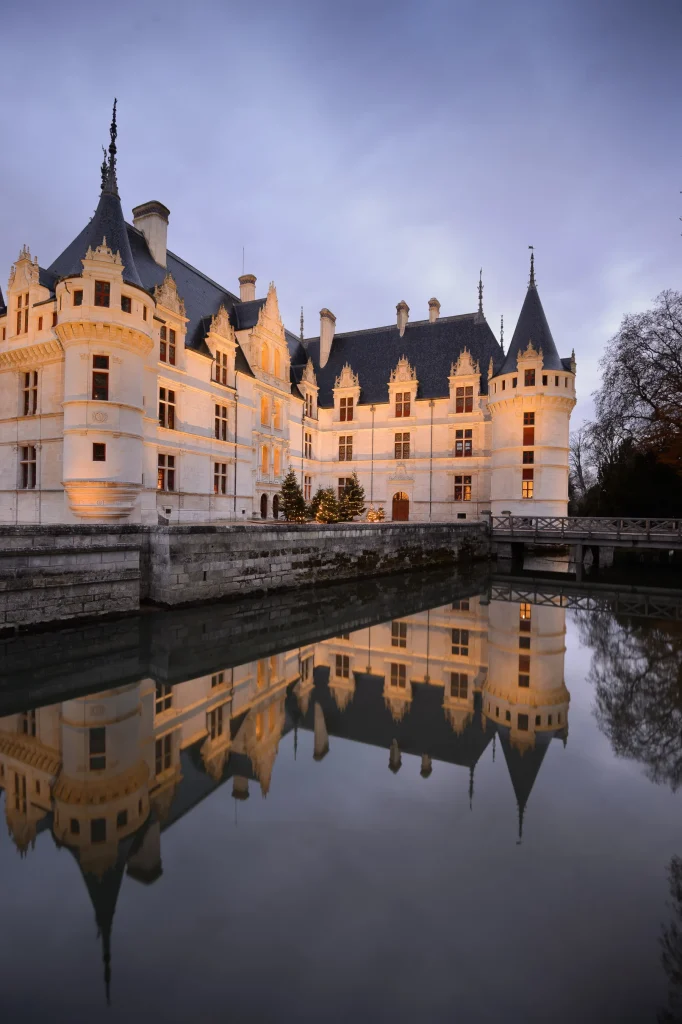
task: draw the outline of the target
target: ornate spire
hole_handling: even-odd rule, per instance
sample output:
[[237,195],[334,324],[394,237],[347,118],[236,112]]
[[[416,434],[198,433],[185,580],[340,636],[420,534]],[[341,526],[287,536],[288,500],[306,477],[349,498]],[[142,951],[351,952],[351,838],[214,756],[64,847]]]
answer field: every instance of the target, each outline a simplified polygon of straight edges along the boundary
[[115,99],[113,104],[112,119],[110,126],[110,142],[108,150],[108,161],[106,155],[101,167],[102,179],[102,191],[118,196],[116,172],[116,155],[117,149],[116,145],[117,131],[116,114],[117,100]]
[[301,343],[304,339],[304,311],[302,305],[300,316],[300,337]]
[[535,288],[536,286],[534,267],[534,245],[530,245],[527,247],[531,250],[530,265],[530,273],[529,288]]
[[482,272],[482,267],[479,274],[478,295],[478,311],[479,315],[483,316],[483,293]]
[[500,345],[504,355],[504,318],[502,313],[501,317],[500,338]]
[[107,157],[107,153],[106,148],[102,145],[103,159],[100,170],[101,170],[101,191],[104,191],[108,169]]

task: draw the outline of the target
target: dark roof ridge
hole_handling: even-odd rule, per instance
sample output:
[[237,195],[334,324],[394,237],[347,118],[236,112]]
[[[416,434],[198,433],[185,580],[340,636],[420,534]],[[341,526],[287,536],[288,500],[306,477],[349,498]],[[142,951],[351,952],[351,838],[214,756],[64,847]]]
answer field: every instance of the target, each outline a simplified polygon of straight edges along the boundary
[[[377,333],[381,331],[389,330],[397,327],[396,323],[376,327],[344,332],[335,332],[334,339],[365,334]],[[439,324],[470,319],[475,320],[479,317],[478,312],[473,313],[459,314],[444,317],[440,317],[432,323]],[[418,321],[408,321],[406,328],[421,326],[431,323],[428,319]],[[319,336],[311,336],[313,337],[303,339],[304,345],[311,341],[315,341],[319,340]]]

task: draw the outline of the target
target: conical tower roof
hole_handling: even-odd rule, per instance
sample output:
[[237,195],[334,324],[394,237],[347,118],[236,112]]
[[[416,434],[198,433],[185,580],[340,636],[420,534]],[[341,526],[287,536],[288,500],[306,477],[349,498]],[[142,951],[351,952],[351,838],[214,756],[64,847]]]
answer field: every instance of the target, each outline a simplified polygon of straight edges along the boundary
[[529,286],[505,360],[499,374],[511,373],[517,371],[517,358],[520,352],[525,351],[530,340],[536,350],[542,349],[543,357],[543,368],[551,370],[564,370],[563,365],[557,349],[540,299],[535,280],[533,260],[531,256],[531,273]]
[[106,154],[101,168],[102,184],[100,198],[93,217],[86,226],[48,268],[58,278],[82,275],[82,261],[87,251],[101,245],[104,239],[111,250],[120,254],[123,267],[123,280],[132,285],[143,288],[133,257],[117,187],[116,172],[116,103],[110,130],[111,139],[108,158]]

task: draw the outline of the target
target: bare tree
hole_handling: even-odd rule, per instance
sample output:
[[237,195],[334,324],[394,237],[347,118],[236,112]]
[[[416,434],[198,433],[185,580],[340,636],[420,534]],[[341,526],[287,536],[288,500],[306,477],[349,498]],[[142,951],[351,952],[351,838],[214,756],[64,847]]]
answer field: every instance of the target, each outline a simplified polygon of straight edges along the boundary
[[589,488],[594,482],[594,476],[590,463],[590,424],[583,424],[575,431],[571,433],[569,441],[569,463],[574,486],[579,499],[584,499]]

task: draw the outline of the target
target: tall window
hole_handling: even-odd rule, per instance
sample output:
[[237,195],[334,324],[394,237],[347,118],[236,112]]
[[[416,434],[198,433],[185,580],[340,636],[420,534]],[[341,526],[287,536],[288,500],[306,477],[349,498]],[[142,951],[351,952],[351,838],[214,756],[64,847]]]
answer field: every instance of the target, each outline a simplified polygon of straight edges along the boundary
[[122,295],[121,298],[121,308],[122,312],[131,313],[132,309],[132,302],[130,296]]
[[157,483],[157,489],[163,491],[175,491],[175,456],[171,455],[159,454],[158,457]]
[[17,335],[28,332],[29,300],[29,294],[27,293],[18,296],[17,303],[17,314],[16,323],[17,327],[16,331]]
[[215,407],[215,437],[224,441],[228,440],[228,408],[224,406],[216,404]]
[[223,735],[223,705],[220,705],[207,713],[207,730],[212,741]]
[[473,386],[457,387],[455,395],[455,413],[473,412]]
[[535,416],[534,412],[524,412],[523,417],[523,446],[534,446],[534,434]]
[[410,459],[410,432],[404,432],[402,433],[396,433],[394,439],[394,457],[397,459]]
[[275,401],[273,407],[274,411],[273,420],[273,425],[275,429],[280,430],[282,427],[282,405],[280,401]]
[[301,680],[305,682],[311,678],[312,676],[314,665],[312,656],[311,656],[301,660]]
[[101,355],[93,355],[92,390],[92,399],[98,401],[109,401],[109,356]]
[[20,474],[19,485],[21,489],[34,489],[36,486],[36,448],[33,444],[20,447]]
[[168,429],[175,429],[175,394],[174,390],[161,387],[159,389],[159,425]]
[[217,383],[227,386],[228,382],[228,362],[227,353],[217,350],[215,358],[215,379]]
[[309,418],[313,418],[313,398],[310,393],[306,393],[305,398],[305,416]]
[[267,345],[263,344],[261,351],[261,367],[266,373],[269,369],[269,350]]
[[340,421],[353,421],[353,397],[342,397],[340,400]]
[[16,773],[14,780],[14,800],[15,810],[26,813],[27,807],[27,795],[26,776]]
[[304,432],[304,457],[310,459],[312,458],[312,434],[309,432]]
[[269,425],[270,421],[270,406],[268,398],[265,396],[261,396],[261,425]]
[[468,457],[472,455],[472,429],[457,429],[455,433],[455,457]]
[[529,718],[527,714],[518,713],[517,718],[517,726],[519,731],[528,731],[529,723]]
[[454,698],[467,699],[468,695],[468,677],[467,673],[453,672],[450,675],[450,696]]
[[106,460],[106,444],[102,443],[94,442],[92,446],[92,461],[105,462]]
[[96,818],[90,820],[90,839],[92,844],[102,843],[106,842],[107,830],[107,823],[106,818]]
[[160,329],[160,361],[169,363],[171,365],[176,365],[176,332],[173,328],[168,329],[164,324]]
[[155,714],[158,715],[168,710],[172,707],[173,695],[173,689],[171,685],[157,683],[156,687],[155,706]]
[[261,472],[263,476],[267,475],[269,471],[269,451],[268,447],[264,445],[261,449]]
[[407,632],[407,623],[398,621],[393,621],[391,627],[391,643],[393,647],[406,648]]
[[391,687],[406,689],[406,674],[407,670],[405,664],[391,663]]
[[535,369],[526,369],[524,372],[524,386],[528,387],[531,386],[535,386],[535,377],[536,373]]
[[353,454],[353,440],[352,435],[339,436],[339,461],[347,461],[352,460]]
[[22,390],[23,400],[23,416],[35,415],[37,411],[38,379],[38,371],[28,371],[23,374],[23,386]]
[[157,776],[171,767],[172,761],[172,734],[170,733],[156,740],[155,749],[155,773]]
[[530,632],[532,607],[530,603],[521,603],[519,607],[519,628],[521,632]]
[[335,657],[335,675],[339,678],[349,678],[349,656],[338,654]]
[[454,501],[470,501],[472,494],[472,476],[455,476],[455,488]]
[[469,653],[469,630],[465,629],[453,628],[451,632],[451,654],[463,657],[468,657]]
[[281,451],[279,448],[275,448],[273,454],[273,472],[275,476],[279,476],[281,471]]
[[304,475],[304,499],[307,503],[311,501],[312,493],[312,477],[309,475]]
[[411,392],[395,393],[395,413],[396,417],[405,417],[410,416],[411,404]]
[[344,477],[342,478],[338,478],[338,486],[337,495],[340,500],[345,490],[347,484],[352,484],[352,478]]
[[101,771],[106,769],[106,729],[102,727],[89,728],[89,767],[91,771]]
[[275,350],[274,355],[274,374],[277,378],[281,376],[281,358],[279,350]]
[[223,495],[227,493],[227,464],[223,463],[214,463],[214,494],[223,494]]
[[95,281],[95,293],[94,302],[95,306],[106,307],[110,307],[110,282],[106,281]]
[[37,733],[36,710],[32,710],[23,713],[21,717],[21,730],[24,734],[35,738]]
[[534,494],[534,472],[533,468],[523,468],[522,473],[522,498],[527,499],[533,498]]
[[530,654],[518,654],[518,669],[519,673],[518,678],[518,683],[519,687],[529,687],[530,681]]

